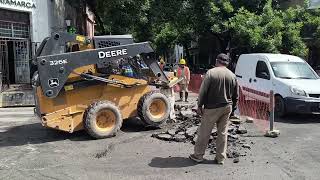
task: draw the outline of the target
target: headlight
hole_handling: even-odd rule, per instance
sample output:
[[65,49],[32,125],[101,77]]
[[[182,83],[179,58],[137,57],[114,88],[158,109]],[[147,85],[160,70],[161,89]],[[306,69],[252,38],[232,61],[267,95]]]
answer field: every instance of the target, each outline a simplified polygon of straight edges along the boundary
[[307,96],[305,91],[297,87],[291,87],[291,90],[294,95],[303,96]]

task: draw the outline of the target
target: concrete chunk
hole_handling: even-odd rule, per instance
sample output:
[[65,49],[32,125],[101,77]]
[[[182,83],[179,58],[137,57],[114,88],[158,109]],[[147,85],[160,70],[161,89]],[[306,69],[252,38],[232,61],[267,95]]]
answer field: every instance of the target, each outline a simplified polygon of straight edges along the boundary
[[186,137],[184,135],[178,134],[174,136],[174,141],[179,142],[185,142],[186,141]]
[[239,158],[235,158],[233,161],[233,163],[239,163]]
[[168,129],[168,134],[172,135],[172,136],[176,134],[177,129],[170,129],[169,131]]
[[237,134],[246,134],[247,132],[247,130],[243,127],[240,126],[236,131]]
[[171,141],[172,140],[172,136],[170,134],[166,134],[162,133],[164,134],[155,134],[154,137],[156,137],[158,139],[166,141]]
[[251,146],[248,144],[243,144],[242,147],[244,148],[251,149]]
[[240,137],[237,135],[235,135],[228,133],[228,141],[229,139],[234,140],[236,140]]
[[192,137],[196,134],[198,127],[199,126],[195,126],[188,128],[186,131],[187,136]]
[[193,116],[196,114],[194,112],[189,109],[187,110],[181,110],[180,112],[181,116],[185,119],[189,119],[194,117]]

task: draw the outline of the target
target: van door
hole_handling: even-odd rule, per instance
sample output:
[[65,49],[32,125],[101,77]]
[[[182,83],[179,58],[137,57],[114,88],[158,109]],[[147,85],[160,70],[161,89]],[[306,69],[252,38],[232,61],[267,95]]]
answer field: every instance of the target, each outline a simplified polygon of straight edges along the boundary
[[265,61],[259,60],[256,65],[255,75],[256,76],[249,80],[251,83],[253,88],[252,93],[255,98],[256,99],[265,102],[269,102],[269,97],[270,91],[272,87],[271,72],[269,67]]
[[237,63],[236,69],[235,73],[237,77],[238,83],[240,87],[240,92],[238,92],[243,94],[247,100],[250,99],[251,99],[252,94],[250,90],[251,88],[252,90],[252,84],[251,82],[253,77],[255,73],[256,63],[257,61],[255,56],[241,55]]

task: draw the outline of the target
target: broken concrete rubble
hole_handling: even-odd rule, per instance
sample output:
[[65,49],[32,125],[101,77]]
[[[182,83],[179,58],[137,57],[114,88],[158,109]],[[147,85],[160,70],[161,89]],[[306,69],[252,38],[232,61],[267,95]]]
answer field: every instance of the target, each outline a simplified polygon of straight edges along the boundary
[[237,136],[239,135],[235,135],[228,133],[228,141],[234,142],[235,141],[240,138]]
[[174,141],[179,142],[185,142],[186,140],[186,139],[185,135],[179,134],[178,134],[174,136]]
[[176,134],[177,130],[175,129],[170,129],[169,131],[168,129],[168,134],[172,135],[172,136]]
[[172,136],[169,134],[161,133],[159,134],[153,134],[152,137],[159,138],[157,139],[168,141],[172,140]]
[[190,109],[185,110],[187,111],[180,111],[181,115],[182,118],[185,119],[193,118],[194,112]]
[[248,131],[244,128],[240,126],[239,128],[238,128],[236,133],[239,134],[246,134],[247,132]]
[[197,131],[198,127],[199,126],[192,126],[194,127],[187,128],[186,131],[186,135],[190,137],[193,137]]
[[193,139],[191,141],[192,144],[196,144],[195,143],[197,139],[197,135],[195,135]]
[[251,149],[251,146],[248,144],[243,144],[242,147],[244,148]]
[[[153,137],[166,141],[185,142],[189,142],[195,144],[197,137],[197,132],[201,121],[201,117],[197,115],[195,111],[190,109],[192,107],[186,107],[180,106],[176,113],[177,117],[176,116],[176,121],[170,129],[164,132],[153,134]],[[235,124],[231,122],[228,129],[228,141],[227,158],[238,158],[241,156],[246,156],[248,151],[251,147],[247,144],[245,139],[241,139],[241,135],[247,133],[247,131],[241,124],[237,123]],[[210,150],[210,154],[216,154],[216,141],[218,133],[216,127],[211,131],[210,139],[208,145],[208,149]],[[240,160],[234,160],[238,162]]]
[[230,158],[237,158],[241,155],[240,154],[239,152],[234,150],[228,149],[226,155],[227,153],[227,157]]
[[239,158],[236,158],[232,161],[235,163],[239,163]]
[[246,123],[253,123],[254,121],[254,119],[250,117],[247,117],[246,119]]

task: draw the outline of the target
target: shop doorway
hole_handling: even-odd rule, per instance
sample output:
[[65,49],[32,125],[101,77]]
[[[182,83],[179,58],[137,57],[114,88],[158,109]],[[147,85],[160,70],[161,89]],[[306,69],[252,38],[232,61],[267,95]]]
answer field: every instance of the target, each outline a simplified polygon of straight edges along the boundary
[[0,43],[1,65],[0,64],[1,74],[0,76],[1,80],[1,90],[3,90],[11,84],[30,84],[30,56],[29,54],[30,50],[29,43],[30,45],[29,40],[13,39],[0,39]]
[[30,51],[30,26],[29,13],[23,12],[13,11],[4,9],[0,9],[0,93],[6,90],[11,88],[12,85],[21,85],[23,86],[29,84],[30,86],[30,58],[31,60]]
[[8,56],[8,52],[6,42],[4,41],[0,41],[0,92],[2,92],[8,85],[7,76],[6,63],[5,65]]

